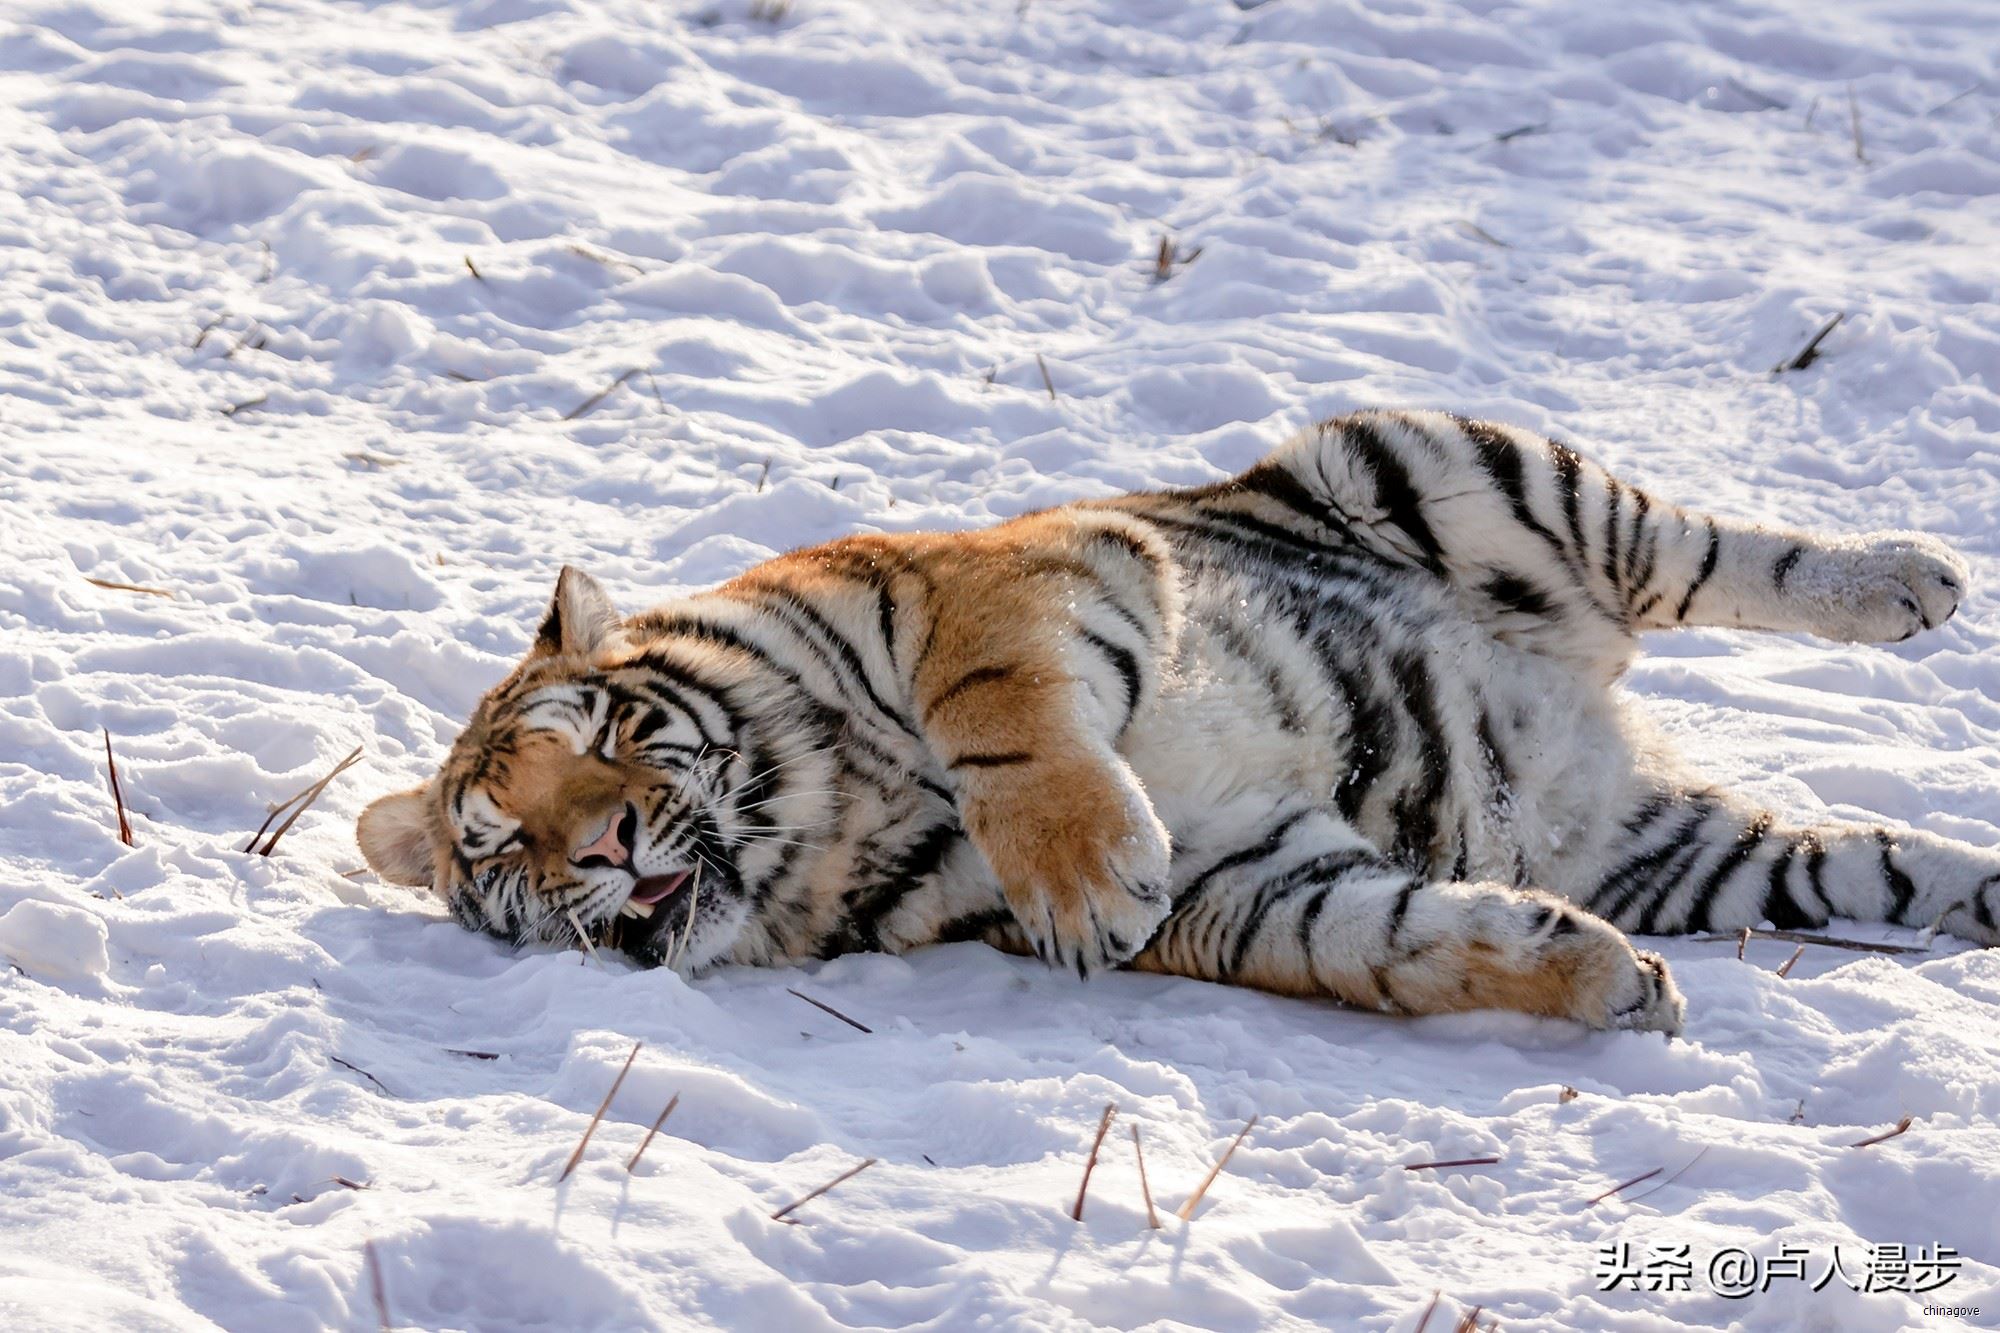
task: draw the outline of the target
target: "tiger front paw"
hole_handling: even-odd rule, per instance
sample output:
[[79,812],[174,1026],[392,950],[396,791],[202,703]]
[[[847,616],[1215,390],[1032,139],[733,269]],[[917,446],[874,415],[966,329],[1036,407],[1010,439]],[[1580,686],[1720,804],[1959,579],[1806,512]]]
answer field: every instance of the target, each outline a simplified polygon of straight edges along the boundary
[[991,802],[968,814],[968,828],[993,865],[1017,924],[1038,958],[1083,977],[1126,962],[1142,950],[1172,909],[1168,886],[1169,838],[1136,779],[1121,763],[1116,770],[1104,769],[1057,778],[996,808]]

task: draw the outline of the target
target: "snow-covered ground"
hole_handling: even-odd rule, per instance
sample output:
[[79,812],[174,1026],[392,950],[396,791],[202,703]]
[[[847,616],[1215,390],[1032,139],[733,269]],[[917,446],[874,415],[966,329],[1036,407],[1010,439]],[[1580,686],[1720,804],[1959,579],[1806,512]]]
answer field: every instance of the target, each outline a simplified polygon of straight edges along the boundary
[[[351,820],[369,797],[419,779],[525,638],[562,562],[591,568],[630,606],[838,532],[974,524],[1067,498],[1221,476],[1315,415],[1371,404],[1439,405],[1564,433],[1640,482],[1731,514],[1953,534],[1984,580],[1951,626],[1892,650],[1698,632],[1655,641],[1630,686],[1710,771],[1793,813],[1874,814],[1989,844],[2000,831],[2000,62],[1992,0],[1318,0],[870,5],[859,0],[459,0],[374,6],[305,0],[14,0],[0,24],[0,951],[0,1244],[0,1319],[9,1329],[373,1328],[381,1302],[397,1326],[435,1328],[1411,1328],[1448,1329],[1474,1304],[1505,1329],[1891,1330],[2000,1323],[2000,956],[1940,940],[1930,957],[1809,950],[1784,980],[1782,944],[1664,944],[1691,1002],[1684,1043],[1489,1014],[1412,1023],[1153,976],[1075,981],[973,946],[683,982],[565,953],[518,956],[449,924],[431,901],[358,875]],[[1932,1294],[1858,1293],[1871,1246],[1954,1246],[1964,1266]],[[1690,1246],[1691,1290],[1600,1291],[1600,1246]],[[266,810],[358,745],[366,754],[263,860],[237,851]],[[1730,1245],[1767,1259],[1803,1246],[1806,1274],[1734,1300],[1709,1283],[1708,1257]],[[645,1045],[575,1175],[556,1176],[635,1040]],[[1103,1104],[1119,1106],[1081,1226],[1066,1217]],[[1170,1216],[1251,1114],[1261,1118],[1190,1222]],[[137,846],[117,842],[100,727],[115,743]],[[1127,1125],[1141,1126],[1164,1228],[1146,1228]],[[880,1163],[782,1222],[769,1213],[868,1156]],[[622,1165],[671,1094],[681,1105],[633,1173]],[[1839,313],[1811,368],[1770,374]],[[1498,1165],[1406,1172],[1405,1163],[1487,1155]],[[865,1035],[786,993],[790,986],[867,1023]],[[1192,260],[1153,281],[1160,237]]]

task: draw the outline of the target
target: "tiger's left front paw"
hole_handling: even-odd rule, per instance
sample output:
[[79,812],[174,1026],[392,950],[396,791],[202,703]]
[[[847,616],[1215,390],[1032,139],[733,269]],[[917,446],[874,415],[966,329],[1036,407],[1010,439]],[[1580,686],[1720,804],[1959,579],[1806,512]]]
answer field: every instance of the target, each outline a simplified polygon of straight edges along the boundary
[[1121,763],[1054,776],[1002,806],[989,802],[968,813],[968,827],[995,870],[1009,906],[1029,944],[1046,963],[1083,976],[1124,963],[1142,950],[1173,908],[1168,883],[1170,840],[1134,775]]

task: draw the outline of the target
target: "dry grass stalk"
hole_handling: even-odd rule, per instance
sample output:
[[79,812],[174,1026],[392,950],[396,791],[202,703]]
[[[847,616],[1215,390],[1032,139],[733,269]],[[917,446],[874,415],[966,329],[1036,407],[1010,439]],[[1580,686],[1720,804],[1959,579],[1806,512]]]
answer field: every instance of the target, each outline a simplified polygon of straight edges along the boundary
[[463,257],[464,265],[474,279],[483,282],[485,281],[484,277],[475,265],[468,254]]
[[1483,1304],[1474,1306],[1463,1316],[1454,1328],[1454,1333],[1475,1333],[1479,1326],[1478,1319],[1483,1310]]
[[1200,256],[1203,248],[1197,247],[1185,253],[1181,252],[1170,234],[1162,234],[1152,267],[1153,281],[1157,284],[1165,281],[1172,276],[1176,266],[1184,267]]
[[[358,745],[319,780],[271,809],[264,822],[241,851],[269,857],[281,838],[304,812],[313,804],[333,780],[360,760],[362,749]],[[261,846],[257,844],[280,814],[287,815]]]
[[359,1182],[340,1174],[329,1176],[330,1182],[350,1190],[359,1191],[367,1190],[371,1185],[367,1182]]
[[1585,1207],[1593,1206],[1625,1190],[1661,1174],[1664,1168],[1654,1168],[1654,1169],[1619,1184],[1586,1201]]
[[385,1281],[373,1240],[364,1242],[364,1257],[380,1328],[385,1333],[392,1328],[386,1295]]
[[591,1138],[616,1095],[642,1046],[642,1042],[635,1043],[622,1068],[594,1114],[575,1149],[565,1164],[558,1178],[559,1184],[568,1178],[580,1161]]
[[1130,1127],[1137,1163],[1143,1198],[1146,1206],[1149,1228],[1157,1231],[1161,1227],[1150,1190],[1143,1154],[1138,1124],[1134,1122]]
[[103,733],[110,789],[114,799],[119,841],[129,848],[135,845],[131,826],[122,797],[122,791],[108,729],[104,728]]
[[1497,1156],[1480,1157],[1411,1163],[1403,1165],[1406,1171],[1417,1171],[1472,1166],[1494,1165],[1503,1160]]
[[636,367],[627,370],[618,375],[609,385],[581,403],[562,418],[566,421],[577,419],[595,408],[633,376],[640,372]]
[[1857,162],[1866,165],[1869,160],[1866,155],[1859,111],[1854,85],[1850,82],[1847,89],[1847,96],[1849,104],[1853,149]]
[[[1749,931],[1751,937],[1822,946],[1857,952],[1880,953],[1890,955],[1914,955],[1931,953],[1930,949],[1920,946],[1898,945],[1852,940],[1819,934],[1781,929],[1753,929]],[[1737,936],[1724,935],[1684,936],[1689,943],[1709,943],[1736,940]]]
[[1525,124],[1495,135],[1494,142],[1500,144],[1510,143],[1516,139],[1542,133],[1550,127],[1548,122]]
[[1913,1119],[1912,1115],[1904,1115],[1895,1127],[1885,1132],[1848,1145],[1851,1149],[1871,1146],[1899,1136],[1907,1132],[1912,1127]]
[[767,483],[771,469],[771,460],[767,459],[762,466],[755,489],[756,493],[762,493]]
[[1739,962],[1744,960],[1747,944],[1752,934],[1751,928],[1746,927],[1741,930],[1737,938],[1737,949],[1736,956]]
[[1786,978],[1805,951],[1806,946],[1800,943],[1791,957],[1778,967],[1775,974],[1780,979]]
[[[1777,364],[1772,371],[1773,375],[1806,369],[1819,357],[1819,345],[1844,319],[1844,312],[1837,314],[1825,323],[1796,355]],[[1784,937],[1774,932],[1756,932],[1779,938]]]
[[129,592],[170,599],[174,594],[169,590],[84,576],[86,582],[103,589]]
[[500,1058],[497,1052],[478,1050],[454,1048],[444,1048],[449,1053],[463,1057],[487,1061],[496,1060]]
[[628,1175],[633,1171],[641,1157],[678,1104],[681,1095],[676,1092],[650,1127],[626,1165]]
[[357,1065],[338,1056],[329,1055],[328,1059],[333,1063],[358,1074],[368,1080],[383,1096],[394,1096],[381,1080],[368,1071]]
[[233,417],[241,412],[261,406],[269,401],[269,394],[260,394],[254,398],[242,401],[221,409],[221,414],[227,417]]
[[1195,1190],[1182,1206],[1177,1215],[1183,1222],[1190,1219],[1201,1200],[1225,1167],[1234,1153],[1254,1127],[1259,1117],[1254,1113],[1246,1124]]
[[1093,1143],[1086,1159],[1077,1197],[1072,1209],[1071,1216],[1073,1221],[1081,1222],[1088,1183],[1097,1162],[1102,1143],[1115,1112],[1115,1103],[1106,1103]]
[[1703,1159],[1709,1149],[1705,1145],[1684,1166],[1650,1189],[1627,1201],[1635,1203],[1661,1191],[1679,1179]]
[[1057,396],[1056,390],[1044,358],[1039,351],[1036,355],[1036,360],[1048,395],[1051,400],[1055,400]]
[[1431,1317],[1435,1311],[1441,1298],[1441,1290],[1435,1288],[1433,1295],[1424,1311],[1413,1333],[1424,1333]]
[[825,1194],[834,1188],[876,1164],[879,1159],[871,1157],[790,1204],[783,1207],[771,1214],[772,1220],[785,1220],[788,1214],[807,1203]]
[[823,1002],[787,986],[787,992],[798,998],[866,1034],[872,1034],[871,1028]]

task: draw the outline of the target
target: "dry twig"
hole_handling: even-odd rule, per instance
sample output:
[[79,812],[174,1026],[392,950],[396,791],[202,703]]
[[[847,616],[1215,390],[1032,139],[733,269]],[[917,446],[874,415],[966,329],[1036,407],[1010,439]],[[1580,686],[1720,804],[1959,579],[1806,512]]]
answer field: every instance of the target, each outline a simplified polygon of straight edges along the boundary
[[1744,961],[1747,944],[1752,934],[1751,928],[1746,927],[1741,930],[1737,938],[1737,950],[1736,954],[1738,961]]
[[1433,1296],[1424,1311],[1413,1333],[1424,1333],[1441,1297],[1441,1289],[1434,1289]]
[[1149,1228],[1156,1230],[1161,1226],[1152,1197],[1145,1165],[1138,1124],[1134,1121],[1130,1126],[1144,1202],[1146,1206]]
[[1412,1171],[1498,1164],[1502,1159],[1497,1156],[1480,1157],[1411,1163],[1403,1165],[1406,1171]]
[[871,1028],[823,1002],[787,986],[787,992],[798,998],[866,1034],[872,1034]]
[[170,599],[174,594],[169,590],[84,576],[86,582],[103,589],[129,592]]
[[1454,1329],[1454,1333],[1476,1333],[1478,1327],[1478,1319],[1483,1310],[1483,1304],[1473,1306],[1460,1320]]
[[380,1079],[368,1071],[339,1056],[329,1055],[328,1059],[333,1063],[358,1074],[369,1081],[376,1089],[386,1096],[394,1096]]
[[[304,812],[311,806],[334,779],[360,760],[362,749],[358,745],[323,777],[300,792],[273,807],[263,823],[241,851],[269,857],[281,838]],[[258,843],[274,820],[288,811],[290,812],[260,847]]]
[[386,1331],[392,1328],[386,1295],[385,1281],[373,1240],[364,1242],[365,1265],[368,1271],[372,1293],[378,1316],[380,1329]]
[[807,1203],[819,1197],[877,1163],[878,1159],[871,1157],[799,1199],[774,1212],[771,1216],[773,1220],[784,1220],[788,1214]]
[[129,848],[135,845],[131,826],[122,797],[122,791],[108,729],[104,728],[103,733],[110,788],[115,804],[119,841]]
[[1115,1112],[1115,1103],[1106,1103],[1093,1143],[1086,1159],[1077,1197],[1072,1209],[1071,1216],[1073,1221],[1081,1222],[1084,1201],[1089,1181],[1097,1162],[1101,1146]]
[[1245,1125],[1186,1202],[1182,1206],[1177,1215],[1183,1221],[1189,1220],[1203,1197],[1225,1167],[1234,1153],[1254,1127],[1259,1117],[1254,1113]]
[[581,403],[562,418],[566,421],[577,419],[595,408],[640,370],[635,367],[622,372],[606,387]]
[[1850,110],[1853,149],[1857,162],[1865,165],[1869,163],[1866,155],[1857,99],[1853,83],[1849,82],[1847,93]]
[[1773,375],[1806,369],[1819,357],[1819,345],[1844,319],[1844,312],[1837,314],[1822,326],[1796,355],[1777,364],[1772,371]]
[[643,1044],[636,1041],[619,1073],[594,1114],[575,1149],[567,1161],[558,1178],[559,1184],[568,1178],[578,1164],[593,1134],[615,1097]]
[[1848,1145],[1852,1148],[1860,1148],[1875,1145],[1906,1133],[1912,1127],[1913,1119],[1912,1115],[1904,1115],[1895,1127],[1885,1132]]
[[483,282],[485,281],[484,277],[475,265],[468,254],[463,257],[464,265],[474,279]]
[[1571,1086],[1563,1085],[1559,1093],[1558,1104],[1566,1104],[1577,1099],[1580,1094],[1577,1089]]
[[[1748,933],[1751,937],[1822,946],[1857,952],[1867,952],[1894,955],[1925,954],[1932,951],[1920,946],[1895,945],[1852,940],[1818,934],[1781,929],[1750,929]],[[1689,943],[1708,943],[1737,940],[1740,936],[1724,935],[1686,936]]]
[[1796,948],[1794,953],[1782,964],[1776,970],[1775,975],[1781,979],[1786,978],[1805,951],[1806,946],[1801,942]]
[[227,417],[233,417],[241,412],[261,406],[269,401],[269,394],[261,394],[253,398],[236,403],[221,409],[221,414]]
[[1664,1168],[1654,1168],[1654,1169],[1617,1185],[1586,1201],[1585,1207],[1592,1206],[1629,1188],[1661,1174]]
[[677,1106],[680,1094],[676,1092],[650,1127],[626,1165],[626,1171],[630,1174],[653,1139]]
[[1039,351],[1036,355],[1036,360],[1050,400],[1056,399],[1057,393],[1044,358]]

